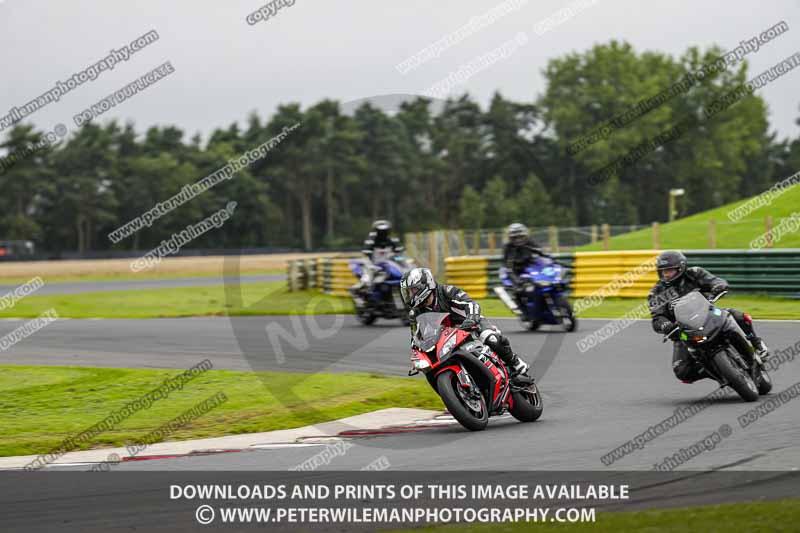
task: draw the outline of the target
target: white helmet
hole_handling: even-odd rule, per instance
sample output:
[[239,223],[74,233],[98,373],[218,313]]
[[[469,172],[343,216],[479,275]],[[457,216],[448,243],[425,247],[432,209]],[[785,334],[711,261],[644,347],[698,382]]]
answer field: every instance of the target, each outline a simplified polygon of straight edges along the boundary
[[405,273],[402,278],[400,285],[402,299],[406,305],[413,309],[422,305],[436,288],[436,282],[430,270],[426,268],[414,268]]

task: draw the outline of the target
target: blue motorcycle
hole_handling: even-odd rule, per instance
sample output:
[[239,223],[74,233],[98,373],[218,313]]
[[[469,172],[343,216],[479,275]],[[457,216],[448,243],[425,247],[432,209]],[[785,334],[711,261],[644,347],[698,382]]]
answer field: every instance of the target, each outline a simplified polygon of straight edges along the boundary
[[[514,284],[505,267],[501,267],[499,273],[502,286],[493,288],[495,292],[511,311],[516,314],[529,330],[533,331],[543,324],[560,325],[568,332],[574,331],[578,324],[567,296],[569,288],[566,268],[548,258],[540,257],[526,267],[520,277],[522,281],[521,286],[515,289]],[[510,289],[516,296],[508,294]]]
[[371,325],[378,318],[394,319],[400,318],[405,326],[409,324],[408,317],[409,310],[403,301],[400,292],[400,282],[404,273],[414,267],[414,260],[397,255],[388,260],[380,261],[373,265],[367,264],[362,260],[349,261],[351,270],[356,277],[361,280],[366,268],[373,268],[371,283],[361,283],[349,289],[355,307],[358,320],[364,325]]

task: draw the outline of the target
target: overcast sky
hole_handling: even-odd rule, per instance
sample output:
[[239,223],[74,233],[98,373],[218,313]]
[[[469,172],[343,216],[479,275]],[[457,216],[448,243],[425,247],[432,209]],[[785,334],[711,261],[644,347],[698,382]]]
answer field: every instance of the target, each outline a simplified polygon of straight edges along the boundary
[[[448,0],[297,0],[267,20],[250,25],[245,17],[267,3],[248,0],[138,0],[134,2],[87,0],[0,0],[0,117],[106,56],[110,49],[119,47],[154,28],[160,39],[94,80],[83,84],[27,118],[41,129],[52,130],[59,122],[74,130],[73,115],[168,60],[176,71],[143,92],[113,108],[102,117],[134,121],[140,133],[146,126],[176,124],[190,135],[241,122],[254,110],[268,117],[280,103],[299,102],[305,107],[327,97],[346,102],[389,93],[420,94],[461,66],[524,33],[529,38],[509,55],[456,87],[456,94],[466,90],[484,106],[496,89],[511,100],[532,101],[545,89],[542,71],[549,59],[614,39],[629,41],[638,51],[655,50],[677,56],[693,45],[705,48],[715,43],[728,50],[783,19],[791,30],[747,57],[753,75],[800,50],[800,3],[796,0],[745,1],[673,0],[669,2],[644,2],[640,0],[601,0],[540,36],[535,26],[572,2],[561,0],[518,0],[519,9],[468,37],[406,75],[394,66],[497,5],[502,1]],[[758,91],[768,102],[770,123],[780,138],[798,135],[800,68]]]

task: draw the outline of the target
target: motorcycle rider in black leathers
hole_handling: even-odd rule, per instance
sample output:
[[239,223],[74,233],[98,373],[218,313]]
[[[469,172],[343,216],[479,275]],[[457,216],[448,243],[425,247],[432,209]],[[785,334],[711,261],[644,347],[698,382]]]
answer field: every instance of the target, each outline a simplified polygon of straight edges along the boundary
[[466,330],[476,330],[481,341],[492,349],[508,368],[512,381],[519,385],[529,384],[534,381],[526,374],[530,366],[514,352],[507,338],[481,314],[480,306],[464,290],[452,285],[437,284],[430,270],[426,268],[415,268],[405,273],[401,281],[401,292],[404,302],[410,307],[409,318],[413,343],[417,328],[416,316],[426,312],[449,313],[451,325]]
[[533,262],[535,258],[540,257],[552,258],[547,254],[543,252],[538,244],[529,237],[529,231],[527,227],[520,223],[513,223],[507,228],[508,240],[504,246],[503,253],[503,263],[506,268],[509,277],[512,281],[517,304],[522,304],[521,297],[524,292],[520,276],[524,271],[525,268]]
[[376,273],[380,270],[375,263],[385,261],[391,261],[394,256],[402,253],[406,250],[399,239],[390,236],[391,230],[391,224],[385,220],[377,220],[372,224],[372,229],[364,242],[362,251],[368,260],[365,265],[358,288],[367,287],[371,285]]
[[[648,298],[653,330],[658,333],[665,334],[673,330],[676,326],[675,320],[669,304],[674,300],[698,289],[709,297],[715,296],[728,289],[729,285],[725,280],[713,275],[702,267],[687,268],[687,259],[682,253],[675,251],[665,251],[658,256],[656,263],[659,280],[650,292]],[[679,342],[673,342],[673,371],[678,379],[690,383],[706,377],[701,367],[695,365],[685,345]],[[728,311],[742,330],[762,361],[768,358],[769,352],[763,341],[755,333],[750,315],[728,307]]]

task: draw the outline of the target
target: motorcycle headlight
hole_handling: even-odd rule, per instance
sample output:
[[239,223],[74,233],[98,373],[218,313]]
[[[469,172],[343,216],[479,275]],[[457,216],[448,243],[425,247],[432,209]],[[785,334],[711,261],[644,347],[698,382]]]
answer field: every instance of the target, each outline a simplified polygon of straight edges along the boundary
[[413,362],[414,367],[419,370],[423,370],[429,367],[430,367],[430,364],[427,360],[423,359],[414,359]]
[[551,284],[551,282],[549,281],[541,281],[537,282],[537,284],[542,287],[549,287]]
[[452,335],[445,343],[442,348],[440,354],[440,358],[443,358],[450,354],[454,347],[456,343],[456,336]]

